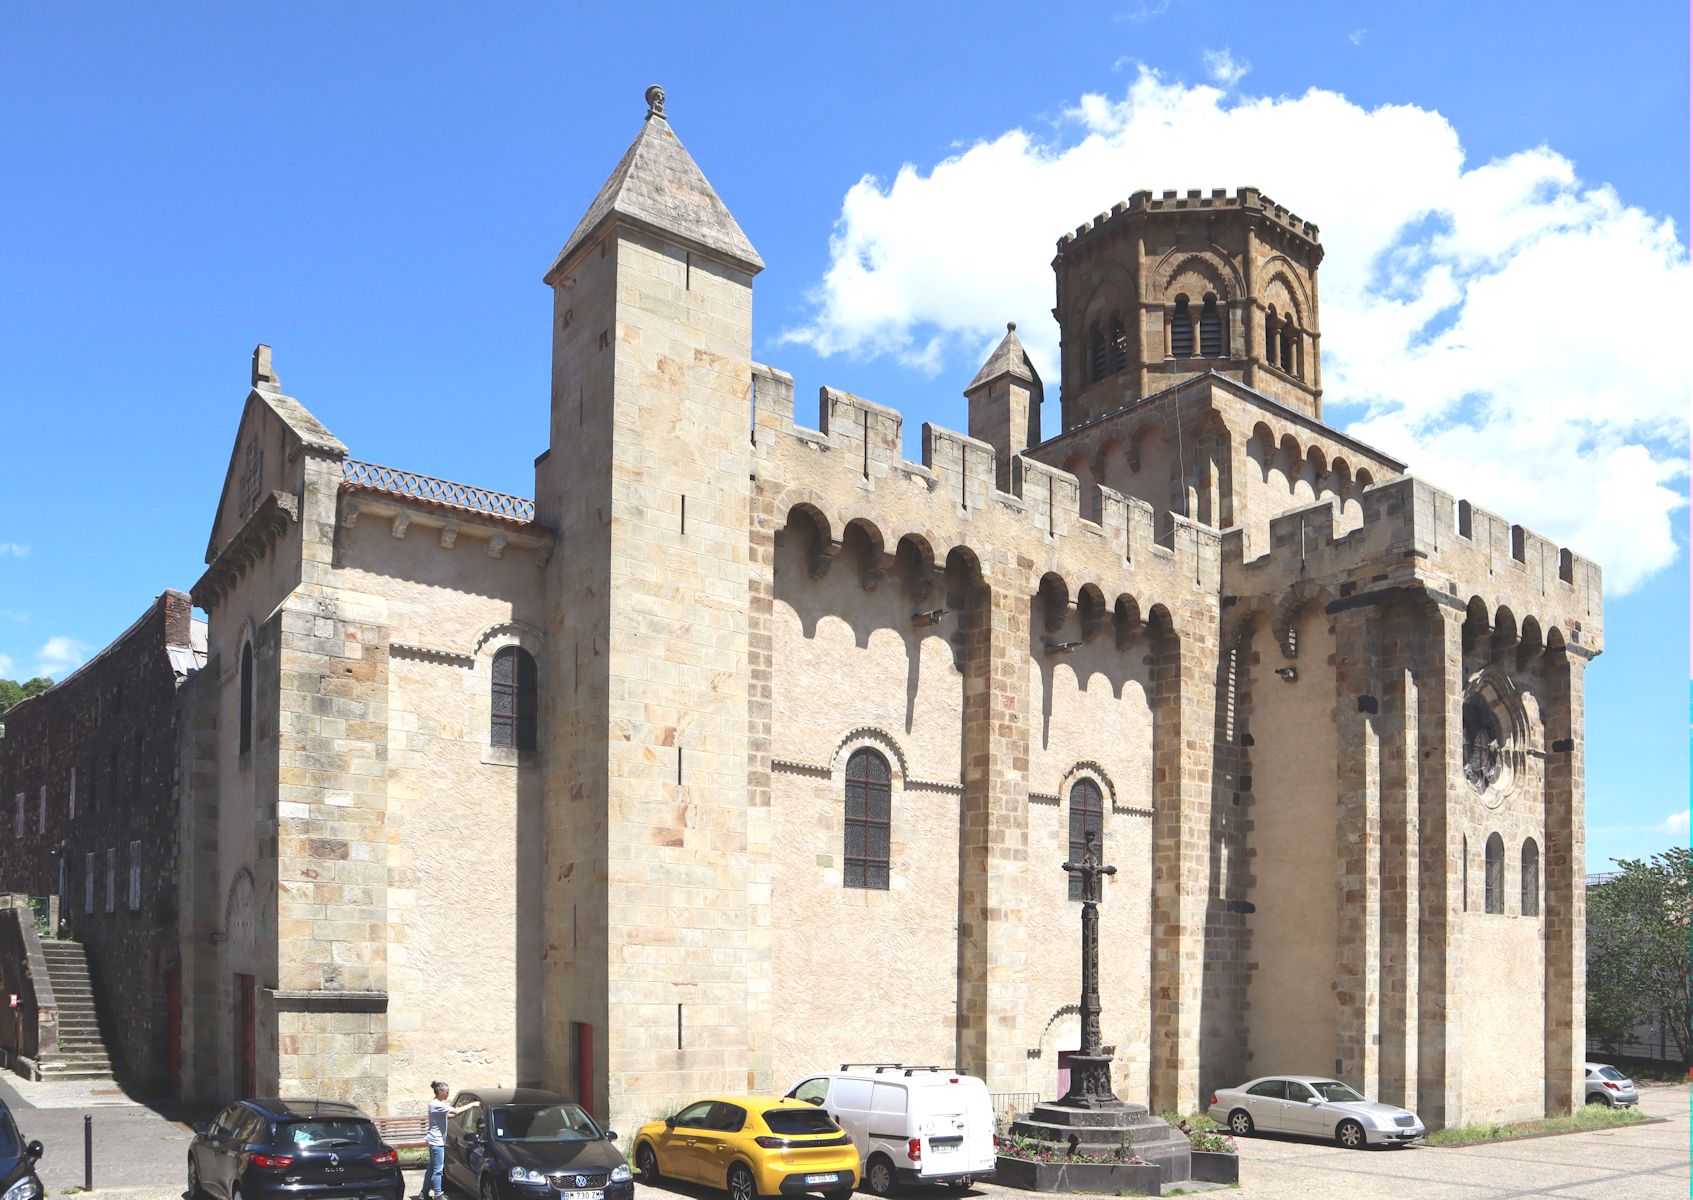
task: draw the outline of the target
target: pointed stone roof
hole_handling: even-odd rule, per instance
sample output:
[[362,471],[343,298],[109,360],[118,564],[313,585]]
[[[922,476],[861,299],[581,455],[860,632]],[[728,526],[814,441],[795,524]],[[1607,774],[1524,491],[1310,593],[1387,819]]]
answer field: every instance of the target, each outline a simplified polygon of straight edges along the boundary
[[663,89],[657,85],[647,88],[648,113],[643,127],[594,200],[547,273],[548,281],[568,257],[613,215],[684,241],[756,273],[765,267],[762,259],[665,119]]
[[965,390],[965,395],[1006,375],[1028,382],[1037,391],[1041,390],[1041,381],[1016,332],[1016,322],[1008,322],[1006,335],[977,373]]

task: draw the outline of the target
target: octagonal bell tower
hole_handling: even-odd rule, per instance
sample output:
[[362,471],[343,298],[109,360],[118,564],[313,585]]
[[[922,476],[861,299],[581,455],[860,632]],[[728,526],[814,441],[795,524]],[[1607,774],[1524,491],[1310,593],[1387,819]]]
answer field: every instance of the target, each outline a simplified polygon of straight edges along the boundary
[[1228,375],[1298,412],[1321,419],[1321,395],[1317,271],[1323,252],[1316,227],[1246,186],[1235,191],[1138,192],[1059,241],[1054,262],[1061,341],[1062,425],[1067,431],[1208,370]]

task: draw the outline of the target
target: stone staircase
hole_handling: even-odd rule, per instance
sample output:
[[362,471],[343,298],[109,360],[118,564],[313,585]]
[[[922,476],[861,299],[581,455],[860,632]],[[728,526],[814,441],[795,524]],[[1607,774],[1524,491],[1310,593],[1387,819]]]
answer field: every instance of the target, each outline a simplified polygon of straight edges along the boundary
[[43,938],[40,943],[46,962],[48,976],[58,1008],[58,1051],[40,1063],[42,1080],[109,1080],[113,1078],[113,1067],[99,1027],[85,947],[77,942]]

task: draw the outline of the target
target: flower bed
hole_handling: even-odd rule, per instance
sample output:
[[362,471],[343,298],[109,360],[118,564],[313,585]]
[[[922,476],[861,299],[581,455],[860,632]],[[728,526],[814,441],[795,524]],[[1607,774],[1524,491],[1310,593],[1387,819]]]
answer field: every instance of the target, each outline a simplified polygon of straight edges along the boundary
[[995,1137],[996,1154],[999,1158],[1047,1164],[1061,1163],[1095,1165],[1120,1165],[1143,1166],[1148,1164],[1127,1145],[1105,1153],[1072,1152],[1064,1144],[1023,1137]]

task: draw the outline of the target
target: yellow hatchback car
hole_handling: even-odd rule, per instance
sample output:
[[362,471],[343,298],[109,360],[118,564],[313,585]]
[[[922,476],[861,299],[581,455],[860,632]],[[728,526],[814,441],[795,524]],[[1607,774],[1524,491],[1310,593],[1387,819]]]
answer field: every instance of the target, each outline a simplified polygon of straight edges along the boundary
[[810,1103],[771,1096],[710,1097],[688,1105],[670,1117],[646,1123],[636,1133],[633,1157],[641,1181],[650,1185],[665,1177],[726,1189],[731,1200],[756,1200],[764,1196],[794,1196],[819,1192],[829,1200],[849,1200],[859,1179],[860,1157],[850,1137],[827,1114]]

